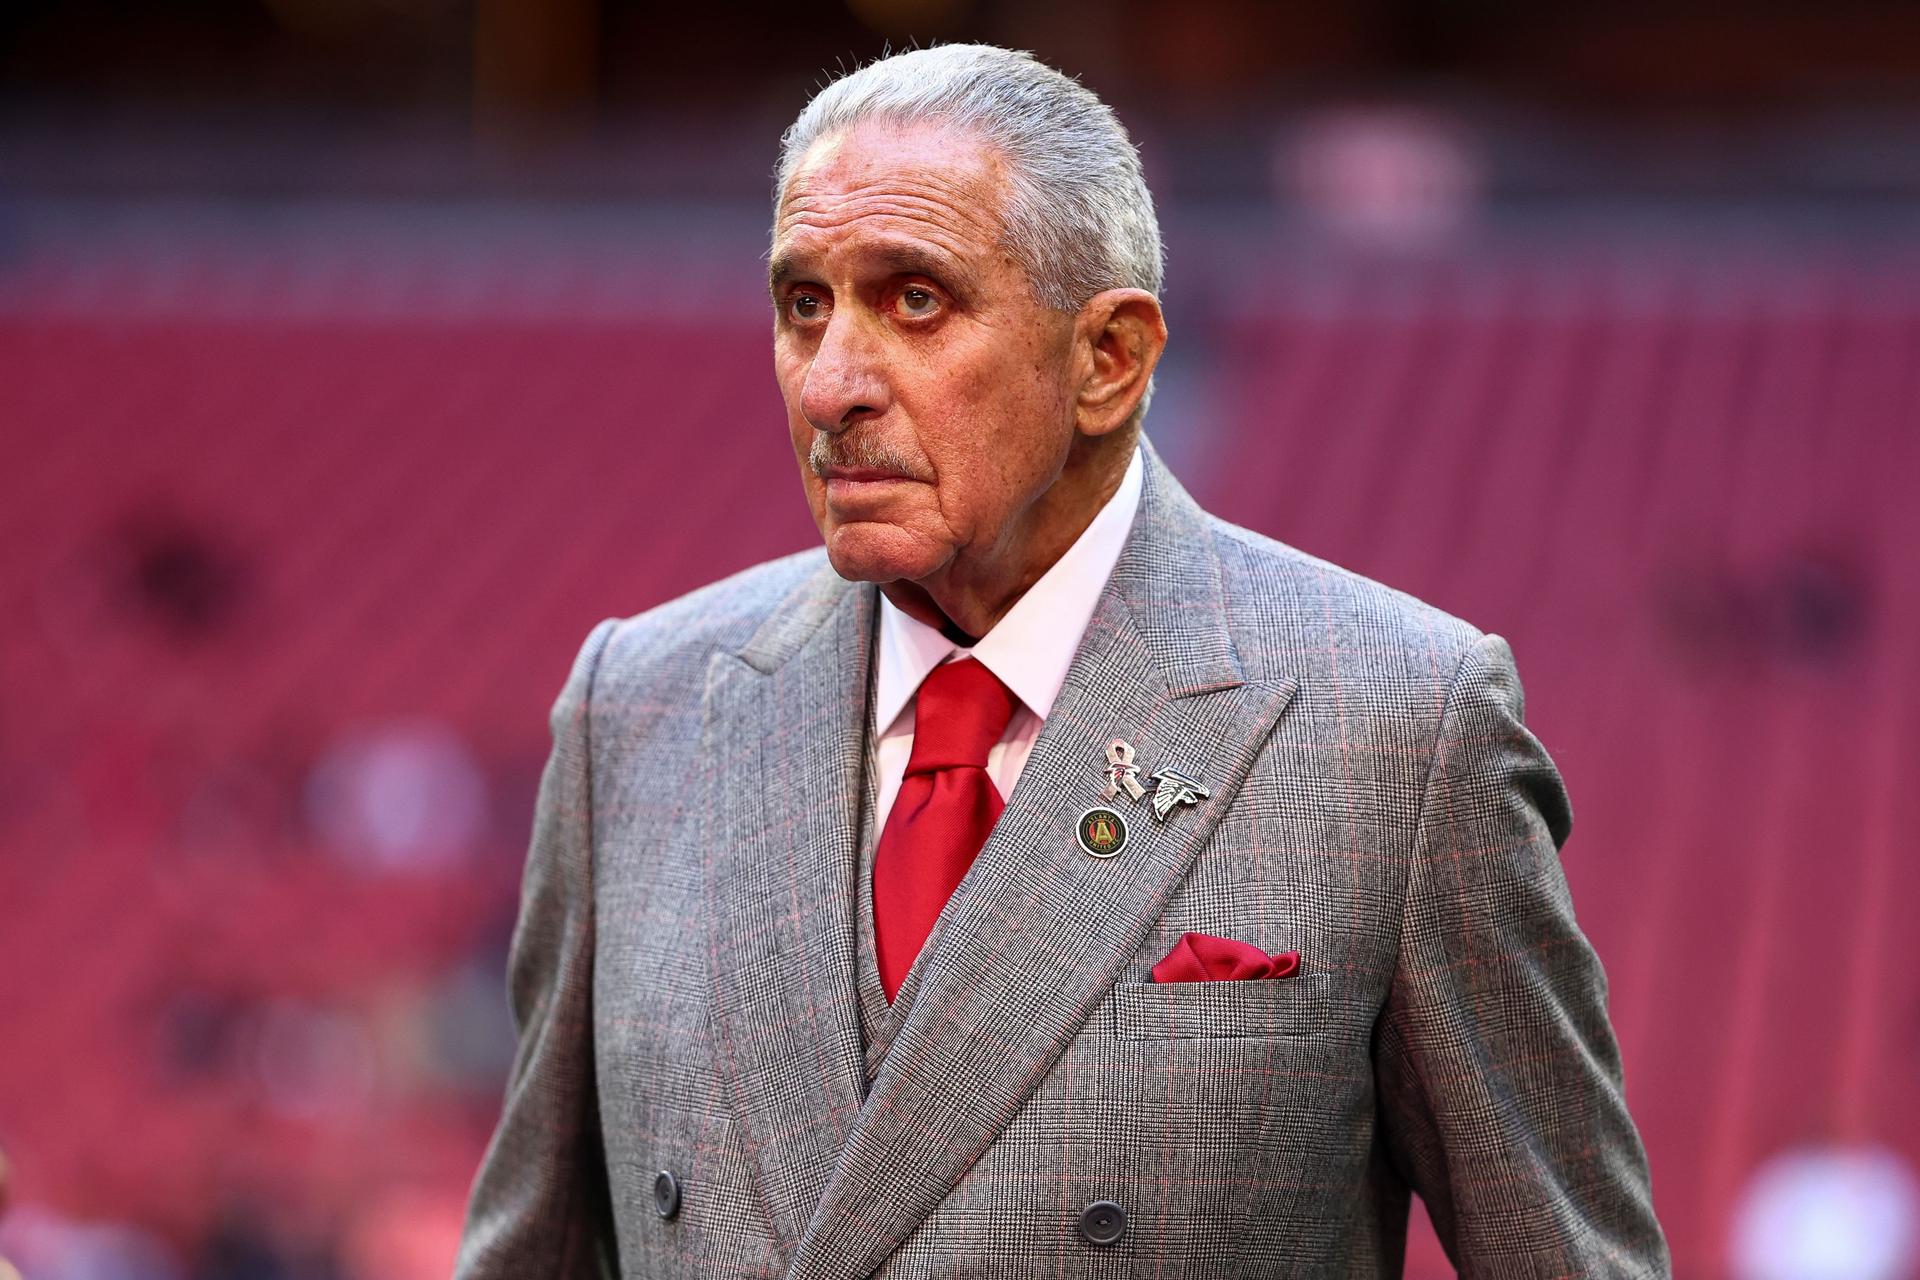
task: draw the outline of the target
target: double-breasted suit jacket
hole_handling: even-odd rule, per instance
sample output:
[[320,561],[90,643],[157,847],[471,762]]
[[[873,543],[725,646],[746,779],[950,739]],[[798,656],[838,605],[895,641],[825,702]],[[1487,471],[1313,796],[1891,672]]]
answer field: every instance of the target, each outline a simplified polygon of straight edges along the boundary
[[[556,704],[510,967],[510,999],[521,1039],[499,1126],[475,1184],[460,1277],[931,1276],[1369,1276],[1398,1274],[1412,1190],[1467,1275],[1529,1278],[1663,1274],[1666,1263],[1641,1146],[1626,1112],[1600,965],[1576,926],[1557,854],[1570,818],[1559,775],[1521,720],[1521,692],[1505,643],[1387,588],[1205,515],[1149,451],[1141,508],[1062,689],[995,830],[928,940],[912,1006],[869,1084],[856,997],[856,872],[877,590],[837,578],[819,551],[776,561],[590,635]],[[1159,821],[1137,806],[1119,857],[1091,859],[1074,837],[1115,737],[1135,744],[1141,765],[1178,768],[1211,794]],[[1149,969],[1188,930],[1300,953],[1300,974],[1287,980],[1154,984]],[[1101,1201],[1125,1218],[1085,1230],[1082,1213]]]

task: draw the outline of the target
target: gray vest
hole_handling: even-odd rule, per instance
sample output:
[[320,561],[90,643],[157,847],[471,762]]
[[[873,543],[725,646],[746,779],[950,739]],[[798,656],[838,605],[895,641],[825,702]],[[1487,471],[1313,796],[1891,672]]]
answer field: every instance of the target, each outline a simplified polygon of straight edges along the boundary
[[877,803],[877,776],[876,743],[879,732],[872,727],[871,699],[859,829],[857,871],[855,886],[856,974],[860,1020],[865,1050],[865,1084],[870,1089],[909,1010],[920,972],[918,961],[908,974],[894,1002],[888,1003],[877,969],[872,888],[873,861],[879,834],[874,820]]

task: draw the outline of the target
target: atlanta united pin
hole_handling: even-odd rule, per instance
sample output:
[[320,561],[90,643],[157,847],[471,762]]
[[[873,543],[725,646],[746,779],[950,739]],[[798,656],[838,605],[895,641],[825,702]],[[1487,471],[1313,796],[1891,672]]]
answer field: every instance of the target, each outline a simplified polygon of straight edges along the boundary
[[1114,858],[1124,849],[1128,836],[1124,819],[1113,809],[1097,805],[1085,811],[1079,818],[1076,831],[1078,842],[1088,855],[1100,859]]

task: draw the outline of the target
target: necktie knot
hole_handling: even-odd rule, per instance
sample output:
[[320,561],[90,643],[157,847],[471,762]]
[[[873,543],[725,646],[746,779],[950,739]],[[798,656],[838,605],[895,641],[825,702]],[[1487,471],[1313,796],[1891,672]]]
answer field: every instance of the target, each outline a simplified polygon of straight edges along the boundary
[[969,658],[937,666],[925,679],[917,692],[914,737],[906,773],[910,775],[957,767],[985,768],[990,750],[1002,737],[1017,705],[1017,699],[997,677],[977,659]]

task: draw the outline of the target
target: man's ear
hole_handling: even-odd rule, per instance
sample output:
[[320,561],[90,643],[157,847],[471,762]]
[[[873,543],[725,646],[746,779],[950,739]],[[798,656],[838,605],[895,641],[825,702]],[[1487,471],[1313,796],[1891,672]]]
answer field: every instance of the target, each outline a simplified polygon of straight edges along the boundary
[[1144,290],[1125,288],[1102,291],[1083,306],[1076,320],[1075,339],[1082,374],[1075,399],[1076,429],[1085,436],[1103,436],[1125,425],[1140,402],[1167,340],[1167,330],[1158,299]]

